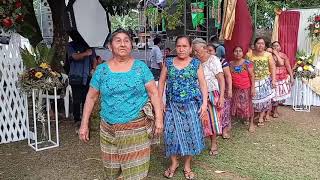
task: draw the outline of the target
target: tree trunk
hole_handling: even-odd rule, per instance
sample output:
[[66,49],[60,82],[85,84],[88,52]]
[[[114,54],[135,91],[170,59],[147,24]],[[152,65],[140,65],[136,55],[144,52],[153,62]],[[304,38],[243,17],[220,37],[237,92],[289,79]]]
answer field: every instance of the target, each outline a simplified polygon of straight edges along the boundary
[[63,71],[60,61],[64,61],[66,57],[66,48],[68,41],[68,35],[64,27],[64,22],[65,10],[66,6],[65,4],[65,0],[48,0],[49,5],[52,13],[53,27],[53,31],[54,33],[53,38],[53,42],[52,47],[56,48],[55,49],[55,59],[53,65],[52,63],[52,68],[55,70]]

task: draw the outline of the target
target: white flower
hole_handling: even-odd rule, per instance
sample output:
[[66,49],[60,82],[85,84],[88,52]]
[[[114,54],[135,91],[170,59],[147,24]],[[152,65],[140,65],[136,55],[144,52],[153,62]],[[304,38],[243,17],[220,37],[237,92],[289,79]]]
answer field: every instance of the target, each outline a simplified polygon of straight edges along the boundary
[[302,67],[298,67],[297,71],[299,72],[303,71],[303,68]]
[[53,80],[49,77],[47,80],[48,83],[51,83],[52,81]]
[[316,67],[316,69],[320,70],[320,61],[318,61],[315,67]]
[[302,60],[306,60],[308,58],[305,56],[301,56],[300,59]]
[[315,25],[315,28],[319,28],[320,26],[319,22],[318,24],[317,22]]
[[309,69],[310,72],[314,72],[315,71],[313,67],[310,66]]

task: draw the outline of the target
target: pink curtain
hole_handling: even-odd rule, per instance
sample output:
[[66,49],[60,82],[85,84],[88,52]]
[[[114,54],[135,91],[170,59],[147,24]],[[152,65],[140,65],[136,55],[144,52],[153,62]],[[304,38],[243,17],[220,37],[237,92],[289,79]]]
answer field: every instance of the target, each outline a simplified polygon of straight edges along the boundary
[[295,55],[296,57],[297,47],[298,33],[300,18],[300,13],[297,11],[285,11],[283,12],[282,12],[279,18],[279,41],[281,44],[282,48],[282,52],[286,54],[289,57],[292,68],[295,63],[296,61]]
[[249,9],[247,4],[247,0],[238,0],[236,5],[235,20],[235,25],[233,31],[231,40],[225,40],[224,45],[225,45],[226,53],[226,59],[230,62],[233,58],[233,50],[235,46],[240,46],[243,48],[244,54],[245,55],[249,47],[252,36],[253,31],[252,30],[252,22]]

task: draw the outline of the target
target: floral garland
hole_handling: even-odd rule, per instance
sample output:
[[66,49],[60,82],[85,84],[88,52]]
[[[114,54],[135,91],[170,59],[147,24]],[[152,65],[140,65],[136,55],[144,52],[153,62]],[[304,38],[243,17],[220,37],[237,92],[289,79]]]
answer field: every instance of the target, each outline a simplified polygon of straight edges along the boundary
[[297,60],[297,62],[293,70],[294,72],[294,77],[300,79],[312,79],[316,77],[315,67],[313,64],[314,59],[314,55],[308,55],[303,51],[298,51],[296,56]]
[[0,23],[2,28],[7,32],[7,31],[19,29],[21,24],[23,23],[26,12],[26,9],[23,4],[20,0],[1,0],[0,3]]
[[308,27],[307,26],[307,30],[309,30],[309,35],[314,42],[314,40],[316,41],[320,41],[320,14],[314,14],[314,15],[309,17],[308,20],[309,24],[310,23]]

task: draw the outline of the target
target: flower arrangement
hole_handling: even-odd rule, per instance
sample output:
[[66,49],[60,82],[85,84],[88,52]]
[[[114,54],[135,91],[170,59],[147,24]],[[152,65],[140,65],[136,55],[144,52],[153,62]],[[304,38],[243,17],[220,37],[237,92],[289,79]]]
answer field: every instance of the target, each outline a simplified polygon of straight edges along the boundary
[[61,77],[60,73],[53,71],[47,63],[41,63],[38,67],[32,68],[30,68],[24,71],[22,75],[20,76],[20,80],[21,86],[24,91],[30,91],[33,89],[39,89],[50,90],[54,87],[61,88],[63,85],[61,81]]
[[312,79],[316,77],[315,67],[313,64],[314,59],[314,55],[308,55],[303,51],[298,51],[296,56],[297,60],[297,62],[295,66],[293,72],[294,70],[294,77],[302,79],[302,78],[307,79]]
[[57,86],[58,89],[63,87],[62,79],[61,74],[52,70],[50,66],[53,60],[54,50],[53,48],[49,48],[43,44],[38,44],[35,48],[30,51],[27,49],[21,49],[21,54],[23,61],[24,67],[27,69],[20,75],[20,83],[22,90],[26,91],[30,91],[33,89],[39,89],[50,90]]
[[309,35],[312,39],[313,40],[320,41],[320,14],[314,14],[314,15],[309,17],[308,20],[309,24],[310,23],[308,27],[307,26],[307,30],[309,30]]
[[26,8],[25,7],[21,0],[1,0],[0,3],[0,23],[2,28],[3,26],[4,31],[19,29],[21,24],[23,23],[26,12]]

